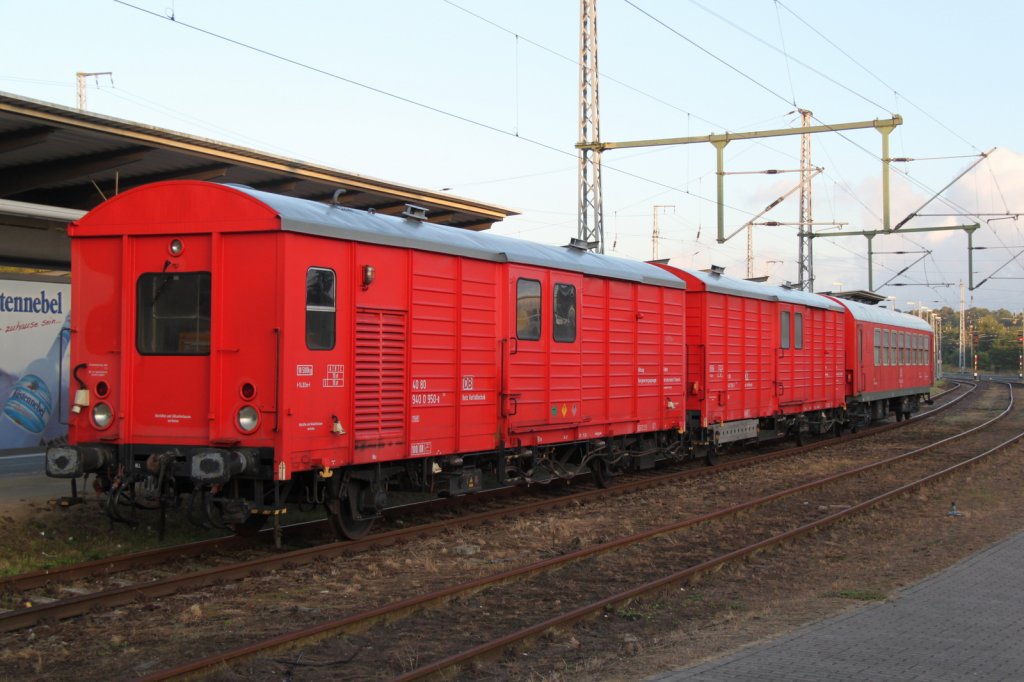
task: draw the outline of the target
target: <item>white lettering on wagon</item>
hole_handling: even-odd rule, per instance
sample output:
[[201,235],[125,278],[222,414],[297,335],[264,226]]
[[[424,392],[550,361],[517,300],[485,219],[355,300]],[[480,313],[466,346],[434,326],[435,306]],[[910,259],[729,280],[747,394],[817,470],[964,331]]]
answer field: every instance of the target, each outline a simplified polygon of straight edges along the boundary
[[327,364],[327,375],[323,380],[323,388],[339,388],[344,387],[344,375],[345,369],[343,364]]
[[192,420],[192,415],[175,414],[157,413],[153,415],[157,419],[164,420],[169,424],[177,424],[184,420]]

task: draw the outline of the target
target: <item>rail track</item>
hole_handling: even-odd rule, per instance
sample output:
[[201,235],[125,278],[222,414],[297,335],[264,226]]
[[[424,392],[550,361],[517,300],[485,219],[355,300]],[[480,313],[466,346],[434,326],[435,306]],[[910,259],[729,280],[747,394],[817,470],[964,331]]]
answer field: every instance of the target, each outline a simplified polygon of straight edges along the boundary
[[[219,666],[311,639],[320,643],[303,651],[304,665],[322,665],[324,661],[357,660],[360,667],[333,667],[338,674],[379,676],[393,668],[393,651],[406,647],[435,662],[394,672],[401,679],[415,679],[489,656],[515,643],[569,624],[640,595],[682,581],[835,522],[964,466],[965,449],[977,450],[976,440],[983,437],[1004,445],[1024,433],[1024,420],[1019,416],[1000,429],[995,418],[958,436],[944,438],[933,444],[716,511],[511,570],[284,635],[153,675],[144,679],[160,679],[212,671]],[[830,512],[835,505],[810,503],[810,508],[827,511],[807,520],[808,495],[853,479],[859,480],[858,500],[840,512]],[[559,601],[549,618],[518,630],[506,624],[488,623],[489,617],[508,618],[514,627],[527,616],[513,605],[525,604],[532,619],[542,618],[554,595],[572,592],[557,576],[568,576],[580,603],[573,608]],[[422,623],[435,618],[448,626],[456,652],[431,652],[420,634],[439,626]],[[477,637],[478,631],[499,630],[506,630],[487,643],[458,649],[459,636]],[[751,525],[735,519],[774,520],[756,533],[765,537],[751,544]],[[259,677],[275,667],[265,661],[235,674]],[[390,642],[382,661],[366,654],[375,640]],[[672,535],[713,525],[714,533],[704,531],[682,543]],[[899,484],[878,479],[880,470],[899,470]],[[323,637],[354,630],[364,634],[332,637],[339,645],[325,645]],[[934,471],[937,457],[958,462]],[[418,621],[403,617],[396,627],[395,618],[419,613]],[[472,623],[471,632],[460,632],[459,624]],[[650,555],[664,559],[648,568]],[[951,443],[970,436],[972,445]],[[992,448],[965,463],[975,462],[991,452]],[[723,550],[725,537],[731,538],[733,547]],[[833,500],[832,493],[824,493],[824,500]],[[573,568],[556,570],[569,562]]]
[[[618,496],[796,456],[825,446],[838,444],[903,427],[905,424],[889,424],[838,438],[821,441],[799,448],[790,448],[759,455],[737,456],[714,466],[630,476],[628,480],[606,489],[590,489],[577,492],[565,487],[540,488],[541,497],[512,507],[499,501],[493,508],[383,532],[360,540],[322,544],[281,553],[267,548],[252,559],[244,560],[222,554],[226,550],[252,549],[245,539],[233,537],[214,539],[0,579],[0,591],[9,603],[30,606],[0,612],[0,633],[21,629],[43,622],[52,622],[92,612],[102,612],[140,600],[160,598],[276,570],[304,565],[338,556],[348,556],[450,531],[454,528],[480,525],[505,520],[512,515],[528,514],[593,503],[609,496]],[[943,403],[909,423],[915,423],[972,395],[975,385],[965,385],[944,393]],[[291,533],[315,536],[326,529],[322,522],[308,522],[289,529]],[[63,597],[58,586],[84,579],[92,581],[91,589],[76,585]],[[204,558],[211,566],[190,570],[187,561]],[[126,581],[117,574],[134,571],[142,573],[137,579]],[[413,514],[423,504],[401,511]],[[117,584],[109,585],[111,578],[117,579]]]
[[[397,680],[416,680],[443,672],[454,676],[461,667],[497,656],[509,647],[575,623],[643,595],[671,586],[838,522],[972,464],[1024,436],[1024,411],[1013,409],[1012,389],[1006,388],[1006,406],[997,416],[933,443],[708,513],[663,525],[561,555],[292,632],[144,677],[148,681],[205,673],[261,655],[262,661],[235,670],[235,674],[280,676],[281,659],[266,661],[267,653],[292,648],[292,660],[315,666],[330,662],[333,675],[381,677],[386,671]],[[416,664],[396,669],[394,651],[417,651]],[[450,636],[443,641],[423,641],[422,632],[436,631],[439,622],[447,624]],[[836,489],[851,500],[835,511]],[[388,641],[386,650],[368,643]],[[573,595],[556,601],[551,595]],[[293,651],[304,645],[298,658]]]

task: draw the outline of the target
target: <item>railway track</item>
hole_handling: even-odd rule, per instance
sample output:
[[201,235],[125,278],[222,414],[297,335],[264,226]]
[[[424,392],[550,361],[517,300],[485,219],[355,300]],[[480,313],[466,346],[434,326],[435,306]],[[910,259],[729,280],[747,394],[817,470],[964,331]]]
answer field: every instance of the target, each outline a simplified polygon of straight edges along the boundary
[[[1024,417],[1009,402],[1002,414],[964,432],[937,442],[706,514],[676,522],[412,598],[289,633],[142,678],[152,680],[209,672],[225,664],[263,655],[260,661],[234,671],[242,676],[281,675],[281,660],[267,661],[267,653],[313,640],[316,644],[301,651],[303,665],[332,665],[332,673],[356,677],[367,675],[378,677],[388,670],[401,680],[425,677],[497,655],[510,646],[572,624],[647,593],[673,585],[842,520],[977,461],[1024,435]],[[395,670],[394,651],[417,651],[417,659],[431,659],[427,664]],[[423,633],[446,627],[449,634],[443,648],[423,639]],[[832,503],[837,486],[857,499],[836,512]],[[376,652],[367,642],[389,641],[386,651]],[[570,595],[574,598],[553,601],[552,595]],[[681,532],[692,534],[683,541],[676,536]],[[479,644],[481,632],[491,639]],[[358,661],[354,665],[341,665],[341,661]],[[524,619],[533,623],[521,628]]]
[[[107,611],[136,601],[170,596],[281,569],[305,565],[339,556],[348,556],[451,531],[455,528],[498,522],[512,516],[594,503],[608,496],[619,496],[791,457],[830,445],[846,442],[903,427],[905,424],[889,424],[834,439],[829,439],[798,448],[791,448],[759,455],[738,457],[714,466],[636,475],[608,489],[590,489],[574,493],[571,488],[542,488],[542,497],[513,507],[499,503],[493,508],[403,528],[397,528],[359,540],[314,545],[282,553],[267,548],[252,559],[239,561],[237,556],[224,556],[224,550],[251,551],[253,546],[240,537],[221,538],[15,576],[0,580],[0,594],[4,594],[8,603],[31,606],[0,612],[0,632],[6,632],[95,612]],[[972,385],[963,391],[952,390],[946,393],[942,403],[910,424],[971,396]],[[308,522],[289,529],[294,533],[314,536],[326,528],[319,522]],[[64,595],[57,586],[83,580],[93,581],[91,588],[74,585]],[[201,568],[189,567],[188,562],[202,558],[208,565]],[[126,580],[118,573],[141,572],[140,578]]]

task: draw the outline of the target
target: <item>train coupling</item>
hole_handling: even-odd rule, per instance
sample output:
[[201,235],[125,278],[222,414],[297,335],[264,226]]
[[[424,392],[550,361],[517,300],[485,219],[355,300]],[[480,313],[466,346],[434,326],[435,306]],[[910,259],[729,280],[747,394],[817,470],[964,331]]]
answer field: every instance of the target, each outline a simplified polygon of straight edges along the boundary
[[114,463],[115,457],[113,450],[103,446],[75,446],[63,445],[48,447],[45,454],[45,469],[47,476],[55,478],[79,478],[85,474],[102,470]]

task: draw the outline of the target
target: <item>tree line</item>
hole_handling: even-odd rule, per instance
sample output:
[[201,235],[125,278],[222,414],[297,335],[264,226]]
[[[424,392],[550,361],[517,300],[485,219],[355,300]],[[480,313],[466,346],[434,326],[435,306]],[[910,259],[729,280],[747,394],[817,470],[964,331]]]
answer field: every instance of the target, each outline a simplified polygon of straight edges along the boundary
[[[964,365],[967,371],[973,371],[973,354],[978,354],[978,372],[985,374],[1015,374],[1019,373],[1022,348],[1022,314],[1003,309],[991,310],[983,308],[970,308],[965,311]],[[941,319],[942,353],[943,367],[950,372],[959,369],[959,338],[960,320],[959,311],[947,306],[932,312]]]

